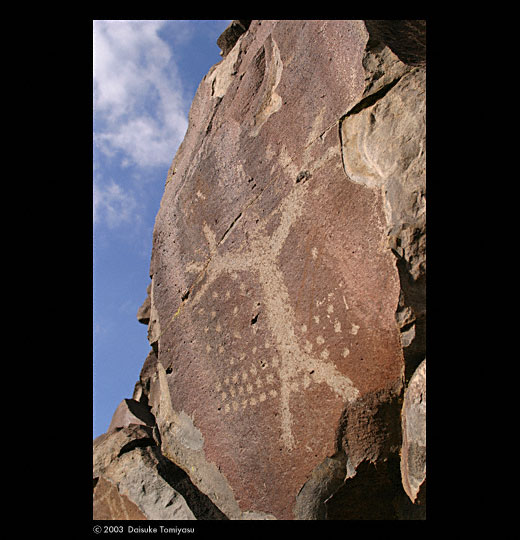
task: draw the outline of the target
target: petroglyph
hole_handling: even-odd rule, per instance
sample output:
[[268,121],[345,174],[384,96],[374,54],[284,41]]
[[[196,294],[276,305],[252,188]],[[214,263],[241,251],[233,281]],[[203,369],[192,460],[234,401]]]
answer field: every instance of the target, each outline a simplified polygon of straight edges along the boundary
[[[278,383],[273,373],[267,374],[263,380],[261,377],[254,379],[257,372],[256,366],[251,366],[249,371],[236,371],[230,376],[225,377],[224,381],[217,383],[216,389],[220,394],[221,403],[220,409],[227,413],[234,411],[244,410],[249,406],[254,406],[269,399],[277,397],[278,393],[274,386]],[[253,379],[244,386],[244,383],[250,375]],[[227,391],[221,391],[224,387]]]
[[[279,399],[281,426],[281,439],[288,449],[292,449],[295,444],[292,428],[293,419],[290,404],[292,392],[299,392],[313,384],[325,384],[346,402],[354,400],[360,393],[350,379],[339,371],[328,359],[329,353],[327,348],[313,354],[312,344],[307,341],[302,343],[295,329],[302,326],[297,325],[289,294],[277,260],[293,224],[300,218],[309,182],[296,184],[279,207],[279,224],[270,236],[266,231],[266,223],[260,224],[254,237],[250,237],[248,245],[236,251],[219,252],[214,234],[208,225],[204,224],[204,233],[208,243],[210,256],[203,279],[198,282],[193,295],[194,305],[199,304],[215,280],[221,276],[247,272],[256,276],[262,291],[262,317],[276,343],[277,353],[265,367],[271,377],[259,378],[256,365],[252,364],[248,371],[234,372],[221,385],[222,410],[227,413],[257,406],[261,403],[273,399]],[[329,317],[335,310],[329,302],[327,310]],[[239,287],[243,294],[247,288],[242,282]],[[318,250],[312,252],[313,261],[318,257]],[[321,345],[325,340],[320,335],[316,341]],[[236,305],[232,314],[237,315],[238,310]],[[233,385],[233,395],[230,389],[227,385]],[[238,367],[245,368],[242,361]],[[324,304],[324,298],[317,306]],[[319,322],[319,317],[315,316],[315,321]],[[234,365],[234,358],[229,363]],[[312,379],[307,375],[312,372]],[[266,341],[265,348],[270,347]],[[334,324],[331,319],[328,324]]]
[[251,136],[257,136],[262,127],[271,115],[279,111],[282,105],[282,98],[276,91],[282,75],[283,65],[278,47],[275,41],[271,35],[271,44],[272,56],[271,61],[267,63],[268,69],[266,76],[268,83],[266,92],[259,110],[255,116],[255,126],[250,135]]

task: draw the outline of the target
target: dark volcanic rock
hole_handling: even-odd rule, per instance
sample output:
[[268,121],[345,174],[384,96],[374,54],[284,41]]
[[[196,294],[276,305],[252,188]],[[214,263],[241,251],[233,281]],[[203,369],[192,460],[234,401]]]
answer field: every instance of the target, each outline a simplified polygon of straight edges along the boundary
[[372,39],[376,39],[382,42],[390,48],[399,58],[403,62],[409,65],[420,66],[426,66],[426,20],[366,20],[365,23]]
[[225,30],[219,37],[217,41],[217,45],[222,49],[221,55],[226,56],[233,47],[238,39],[249,27],[251,20],[233,20]]

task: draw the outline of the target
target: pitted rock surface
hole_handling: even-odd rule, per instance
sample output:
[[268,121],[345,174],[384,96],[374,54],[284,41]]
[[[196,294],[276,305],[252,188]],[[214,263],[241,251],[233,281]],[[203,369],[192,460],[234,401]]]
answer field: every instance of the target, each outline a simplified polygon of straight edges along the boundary
[[[369,34],[361,21],[253,21],[222,62],[212,69],[200,85],[190,113],[190,127],[172,165],[155,225],[152,261],[152,310],[157,314],[151,326],[152,341],[168,382],[172,411],[189,417],[200,433],[205,460],[214,464],[229,483],[241,511],[261,511],[282,519],[294,519],[296,497],[316,467],[337,451],[338,432],[346,408],[367,394],[383,390],[395,395],[401,391],[404,368],[399,331],[394,320],[401,288],[394,258],[387,246],[384,201],[381,191],[349,180],[344,170],[339,120],[363,97],[365,77],[362,61]],[[163,411],[156,409],[153,413],[167,426]]]
[[[148,325],[149,353],[131,399],[123,401],[110,433],[97,439],[96,474],[111,474],[150,519],[190,515],[193,500],[201,501],[196,519],[414,519],[413,496],[401,485],[402,403],[408,379],[425,355],[425,21],[304,20],[234,21],[219,38],[223,58],[201,81],[190,110],[188,131],[171,164],[154,229],[149,289],[137,319]],[[163,463],[189,477],[189,489],[177,497],[179,510],[169,508],[178,486],[169,474],[157,479],[156,466]],[[127,469],[144,484],[159,487],[163,497],[157,509],[125,477]],[[403,483],[415,474],[410,459],[403,464]],[[405,425],[416,424],[413,406]]]

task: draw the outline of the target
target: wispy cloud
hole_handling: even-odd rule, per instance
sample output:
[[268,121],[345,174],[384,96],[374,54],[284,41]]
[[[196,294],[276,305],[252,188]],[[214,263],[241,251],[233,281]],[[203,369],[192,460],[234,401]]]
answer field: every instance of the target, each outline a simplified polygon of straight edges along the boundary
[[187,126],[187,104],[183,98],[183,90],[171,49],[161,38],[158,33],[167,21],[94,21],[94,79],[95,139],[96,148],[109,157],[119,156],[122,166],[134,165],[144,167],[169,165],[174,151],[184,136]]
[[[192,34],[190,21],[156,21],[94,20],[94,66],[94,140],[95,146],[94,223],[105,225],[112,229],[126,225],[141,224],[146,207],[146,195],[143,183],[164,175],[186,131],[189,105],[186,98],[173,50]],[[161,38],[160,32],[171,34],[174,29],[179,30],[169,44]]]
[[94,222],[98,223],[102,218],[109,228],[113,228],[122,224],[129,223],[135,223],[140,220],[139,214],[137,211],[138,205],[137,200],[132,190],[124,189],[112,179],[108,185],[103,185],[99,182],[94,184],[93,200],[94,204]]

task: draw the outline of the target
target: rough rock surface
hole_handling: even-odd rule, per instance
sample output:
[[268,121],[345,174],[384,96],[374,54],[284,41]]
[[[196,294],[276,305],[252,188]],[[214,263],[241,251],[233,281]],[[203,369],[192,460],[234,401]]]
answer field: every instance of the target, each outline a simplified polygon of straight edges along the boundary
[[[153,440],[154,444],[141,443],[119,457],[107,448],[94,450],[107,479],[118,482],[118,491],[136,503],[138,497],[121,471],[129,471],[162,494],[152,462],[163,460],[188,475],[191,490],[206,502],[197,519],[411,519],[414,515],[400,479],[401,405],[409,377],[425,355],[425,41],[422,21],[254,20],[247,26],[236,20],[219,40],[224,57],[202,80],[190,110],[188,130],[170,168],[154,230],[149,299],[137,318],[147,324],[151,349],[132,397],[148,408],[156,423],[137,427],[120,419],[118,430],[106,433],[109,440],[127,440],[129,429],[140,430],[134,441]],[[156,511],[170,509],[171,482]],[[148,518],[155,512],[141,498],[136,504]],[[187,516],[189,503],[177,511]]]
[[109,481],[104,478],[95,478],[94,483],[93,509],[94,519],[103,520],[146,520],[145,516],[133,502],[129,500],[127,496],[121,495],[116,487]]
[[417,369],[412,377],[405,393],[402,414],[402,436],[401,471],[403,486],[407,494],[413,502],[425,503],[426,461],[426,360],[424,360]]
[[217,40],[217,44],[221,49],[221,55],[226,56],[233,47],[240,36],[242,34],[248,29],[251,22],[251,20],[233,20],[219,37]]
[[118,407],[117,407],[107,431],[109,432],[115,429],[125,427],[131,424],[143,425],[148,426],[153,426],[155,422],[153,416],[150,412],[147,407],[138,401],[131,399],[124,399]]
[[147,295],[143,303],[139,309],[137,313],[137,318],[140,323],[148,325],[150,318],[151,301],[150,299],[151,283],[147,288]]
[[195,488],[185,472],[169,461],[161,453],[152,428],[147,426],[132,424],[122,428],[117,428],[102,435],[94,440],[94,507],[93,518],[101,520],[110,519],[186,520],[203,519],[225,519],[225,517],[209,499]]

